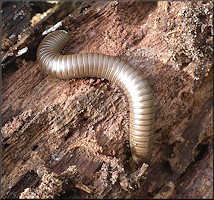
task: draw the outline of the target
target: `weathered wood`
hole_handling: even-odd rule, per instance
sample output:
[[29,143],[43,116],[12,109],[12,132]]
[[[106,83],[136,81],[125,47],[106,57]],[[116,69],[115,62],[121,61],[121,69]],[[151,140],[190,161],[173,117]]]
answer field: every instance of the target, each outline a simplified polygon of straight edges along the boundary
[[[37,47],[42,38],[41,34],[45,29],[51,25],[56,23],[72,12],[77,6],[81,5],[81,2],[75,2],[71,3],[65,2],[59,2],[52,4],[45,2],[6,2],[2,7],[2,44],[2,53],[1,51],[2,60],[3,76],[6,70],[5,68],[14,64],[20,55],[22,59],[31,60],[36,60],[35,55]],[[23,52],[23,48],[28,48],[27,52]]]
[[[141,70],[150,83],[154,91],[156,115],[156,133],[155,146],[151,162],[138,167],[132,162],[128,144],[129,122],[128,102],[122,90],[109,81],[97,78],[90,78],[71,80],[60,80],[49,77],[40,71],[37,61],[17,59],[17,70],[8,74],[3,77],[2,102],[2,109],[3,125],[2,129],[3,145],[3,157],[2,198],[82,198],[192,198],[203,197],[212,198],[212,179],[208,179],[212,174],[213,165],[211,163],[213,156],[212,132],[213,128],[212,119],[213,98],[212,93],[213,87],[211,24],[212,2],[160,2],[156,3],[132,2],[87,2],[80,5],[74,12],[63,19],[63,28],[72,35],[72,39],[62,53],[70,54],[75,53],[98,52],[123,58]],[[33,36],[42,38],[41,31]],[[199,183],[200,191],[196,187],[195,182]]]
[[206,149],[206,150],[204,154],[199,154],[196,161],[193,164],[178,181],[176,184],[177,190],[171,197],[171,198],[175,198],[179,199],[184,197],[188,199],[194,198],[197,196],[198,199],[207,199],[212,198],[213,194],[213,145],[212,143],[207,147],[209,148],[205,148],[206,146],[201,145],[202,147]]

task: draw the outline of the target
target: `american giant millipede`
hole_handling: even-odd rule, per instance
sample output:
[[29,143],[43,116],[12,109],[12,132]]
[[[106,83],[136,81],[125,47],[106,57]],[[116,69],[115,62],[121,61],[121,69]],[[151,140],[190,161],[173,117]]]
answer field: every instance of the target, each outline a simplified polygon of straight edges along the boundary
[[58,30],[46,36],[39,45],[37,52],[37,59],[41,67],[47,74],[61,79],[91,77],[105,78],[115,83],[123,89],[128,98],[130,109],[130,136],[129,134],[130,147],[132,154],[133,160],[138,163],[147,162],[150,160],[152,152],[154,140],[154,106],[152,90],[146,79],[142,76],[140,71],[127,63],[127,62],[117,57],[102,54],[90,53],[66,55],[61,55],[60,52],[70,40],[70,36],[65,30]]

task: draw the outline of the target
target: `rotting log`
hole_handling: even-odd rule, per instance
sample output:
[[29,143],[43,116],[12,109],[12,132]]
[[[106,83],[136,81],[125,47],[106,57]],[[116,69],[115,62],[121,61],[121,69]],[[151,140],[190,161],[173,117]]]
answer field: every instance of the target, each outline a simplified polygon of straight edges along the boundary
[[[52,24],[56,23],[75,10],[82,2],[75,2],[71,3],[67,2],[61,2],[50,4],[52,3],[42,2],[5,2],[2,6],[2,49],[1,56],[2,58],[1,65],[3,69],[3,73],[5,73],[5,68],[10,68],[17,60],[16,58],[20,56],[22,59],[29,60],[35,60],[36,51],[38,43],[42,40],[42,32]],[[26,47],[27,51],[25,52]]]
[[[152,86],[155,100],[156,120],[156,131],[155,146],[151,163],[137,166],[132,162],[128,144],[129,124],[129,114],[127,98],[120,88],[106,80],[97,78],[86,78],[66,81],[50,78],[39,69],[38,63],[34,60],[26,60],[22,57],[16,57],[16,70],[10,71],[3,76],[2,94],[2,124],[3,152],[2,161],[3,165],[2,180],[2,198],[127,198],[213,198],[213,154],[212,131],[213,87],[211,22],[212,18],[212,2],[159,2],[147,3],[141,2],[87,2],[82,4],[62,20],[62,28],[66,30],[72,35],[72,39],[62,53],[84,53],[88,52],[101,53],[120,57],[141,70]],[[38,37],[42,38],[41,32],[34,33],[34,38]]]

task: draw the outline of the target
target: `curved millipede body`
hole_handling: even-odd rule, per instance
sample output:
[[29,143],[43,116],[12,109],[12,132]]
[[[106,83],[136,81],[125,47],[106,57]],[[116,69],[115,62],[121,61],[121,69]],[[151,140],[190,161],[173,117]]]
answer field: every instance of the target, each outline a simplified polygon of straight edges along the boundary
[[49,75],[62,79],[88,77],[98,77],[107,79],[115,83],[122,88],[128,97],[130,109],[130,133],[129,137],[131,150],[133,159],[136,163],[148,162],[151,157],[153,147],[154,133],[154,107],[152,91],[146,79],[142,77],[141,72],[137,69],[129,65],[127,62],[116,57],[100,54],[91,53],[83,54],[60,55],[61,51],[70,39],[70,35],[65,31],[59,30],[49,34],[43,39],[37,50],[37,59],[42,69]]

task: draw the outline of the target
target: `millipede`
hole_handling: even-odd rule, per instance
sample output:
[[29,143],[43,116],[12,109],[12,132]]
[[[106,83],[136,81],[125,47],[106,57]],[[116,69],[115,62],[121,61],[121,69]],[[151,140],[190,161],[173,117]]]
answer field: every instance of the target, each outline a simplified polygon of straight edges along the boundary
[[57,30],[47,35],[41,42],[37,50],[37,60],[42,70],[49,75],[61,79],[81,78],[90,77],[97,77],[106,79],[115,83],[124,91],[128,98],[130,114],[129,139],[130,148],[133,160],[139,164],[143,162],[149,162],[151,158],[154,144],[154,128],[155,124],[154,101],[152,91],[148,81],[143,77],[140,70],[132,66],[127,62],[117,57],[96,53],[85,53],[66,55],[61,54],[62,50],[70,40],[71,36],[64,30]]

